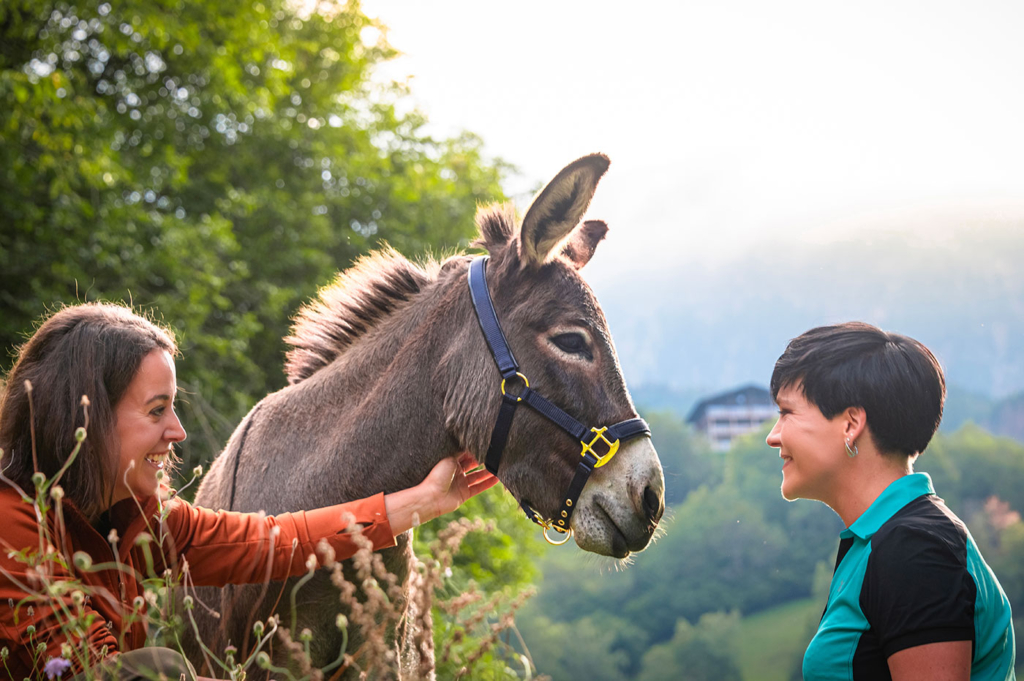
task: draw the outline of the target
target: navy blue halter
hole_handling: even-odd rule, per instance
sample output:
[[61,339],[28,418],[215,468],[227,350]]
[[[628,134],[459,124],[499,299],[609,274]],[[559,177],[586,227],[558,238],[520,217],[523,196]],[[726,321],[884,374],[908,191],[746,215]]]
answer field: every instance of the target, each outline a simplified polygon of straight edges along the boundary
[[[519,501],[528,518],[545,529],[545,539],[554,544],[564,543],[571,535],[570,521],[580,495],[593,470],[604,465],[618,452],[620,442],[642,435],[650,436],[649,425],[641,418],[628,419],[608,427],[588,428],[561,409],[530,388],[528,379],[521,373],[498,321],[486,282],[485,271],[488,256],[480,256],[471,261],[468,279],[471,297],[481,328],[502,378],[502,401],[485,459],[486,469],[496,475],[518,405],[523,402],[560,427],[582,445],[581,457],[555,520],[546,520],[524,500]],[[505,383],[516,378],[522,385],[517,395],[506,392]],[[546,534],[547,529],[553,529],[566,536],[561,542],[552,541]]]

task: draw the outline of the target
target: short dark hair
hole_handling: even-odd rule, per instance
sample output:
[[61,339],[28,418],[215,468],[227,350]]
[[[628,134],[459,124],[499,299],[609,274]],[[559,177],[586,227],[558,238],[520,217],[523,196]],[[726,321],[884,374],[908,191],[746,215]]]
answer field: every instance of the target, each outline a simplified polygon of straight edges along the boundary
[[805,397],[830,419],[850,407],[862,407],[867,415],[868,426],[875,444],[882,453],[894,456],[912,456],[923,451],[931,440],[941,420],[946,391],[943,370],[932,352],[919,341],[900,334],[889,333],[862,321],[814,328],[791,340],[775,365],[771,380],[771,391],[774,400],[782,389],[799,385]]
[[[50,478],[57,474],[74,448],[76,428],[84,425],[83,394],[89,398],[89,423],[87,436],[77,457],[60,482],[65,494],[86,517],[94,521],[110,504],[118,468],[118,447],[115,409],[147,354],[154,350],[165,350],[175,356],[177,348],[172,332],[118,304],[90,303],[62,308],[44,321],[19,351],[0,394],[0,447],[4,452],[0,465],[5,475],[32,495],[32,475],[38,470]],[[31,395],[25,383],[31,383]]]

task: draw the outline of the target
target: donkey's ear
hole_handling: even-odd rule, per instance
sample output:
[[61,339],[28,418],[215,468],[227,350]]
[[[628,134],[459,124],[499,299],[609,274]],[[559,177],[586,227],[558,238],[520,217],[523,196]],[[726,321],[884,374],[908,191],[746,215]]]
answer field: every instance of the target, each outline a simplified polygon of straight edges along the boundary
[[540,193],[532,203],[523,221],[520,234],[520,258],[524,267],[537,267],[547,262],[561,250],[560,246],[580,221],[590,203],[598,182],[609,166],[609,160],[604,154],[593,154],[577,160],[565,167]]
[[562,254],[572,262],[577,270],[583,268],[591,259],[598,244],[607,235],[608,227],[604,221],[596,220],[588,220],[574,230],[562,249]]

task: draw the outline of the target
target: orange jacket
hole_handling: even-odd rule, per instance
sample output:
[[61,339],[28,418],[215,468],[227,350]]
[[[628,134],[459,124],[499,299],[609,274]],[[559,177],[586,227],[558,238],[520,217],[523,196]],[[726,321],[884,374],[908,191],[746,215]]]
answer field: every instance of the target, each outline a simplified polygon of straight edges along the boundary
[[[81,614],[95,617],[79,635],[88,641],[92,665],[99,661],[104,645],[108,655],[142,647],[147,636],[143,618],[131,616],[135,609],[145,613],[144,590],[138,578],[162,575],[167,568],[179,575],[182,557],[187,561],[190,581],[199,586],[251,583],[281,579],[306,573],[305,562],[321,539],[327,539],[340,561],[353,555],[357,549],[342,514],[351,514],[376,550],[396,544],[386,515],[383,493],[363,500],[315,510],[271,516],[199,509],[176,497],[162,503],[154,496],[143,501],[141,513],[133,498],[117,503],[109,513],[117,534],[116,557],[110,543],[68,502],[63,503],[64,533],[52,532],[65,563],[48,560],[50,584],[71,576],[87,586]],[[9,648],[10,655],[1,671],[17,679],[40,676],[47,658],[61,656],[61,644],[68,640],[61,627],[60,607],[76,611],[75,594],[58,592],[48,599],[26,599],[26,588],[38,593],[42,582],[15,553],[30,547],[39,552],[39,528],[33,506],[22,500],[16,490],[0,484],[0,645]],[[77,552],[86,552],[95,567],[120,561],[122,568],[80,569],[75,566],[71,557]],[[163,538],[161,551],[156,542],[139,544],[144,535]],[[42,642],[46,647],[33,664],[32,648]],[[82,660],[73,658],[71,675],[82,670]],[[57,526],[56,513],[51,510],[47,523],[52,529]],[[162,526],[159,521],[161,506],[168,512]],[[30,637],[29,624],[37,630]],[[293,552],[293,539],[299,543]]]

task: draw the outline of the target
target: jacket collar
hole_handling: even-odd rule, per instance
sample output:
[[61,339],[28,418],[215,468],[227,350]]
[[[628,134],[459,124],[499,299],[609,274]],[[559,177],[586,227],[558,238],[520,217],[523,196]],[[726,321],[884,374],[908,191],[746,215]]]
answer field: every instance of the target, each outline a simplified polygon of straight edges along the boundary
[[926,473],[912,473],[895,480],[883,491],[862,515],[840,534],[843,539],[855,536],[863,540],[869,540],[878,529],[896,513],[910,502],[922,496],[935,493],[930,476]]
[[[157,524],[158,499],[154,496],[144,498],[123,500],[113,505],[110,509],[111,527],[118,532],[118,549],[119,559],[123,562],[127,560],[127,556],[135,544],[135,540],[143,531],[150,531],[156,539]],[[106,536],[102,536],[70,500],[65,499],[63,511],[69,531],[74,532],[79,541],[109,546]]]

